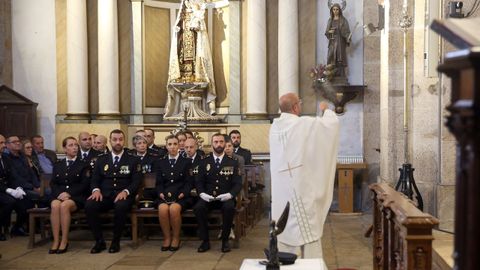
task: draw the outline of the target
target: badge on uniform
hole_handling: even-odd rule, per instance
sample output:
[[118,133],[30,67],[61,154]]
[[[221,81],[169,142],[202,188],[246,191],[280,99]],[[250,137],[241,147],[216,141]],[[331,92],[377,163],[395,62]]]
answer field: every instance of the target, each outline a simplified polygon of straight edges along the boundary
[[231,166],[226,166],[224,167],[223,167],[220,173],[221,175],[230,176],[228,175],[233,175],[233,167]]
[[104,167],[104,171],[108,171],[109,167],[107,163]]
[[193,175],[197,175],[198,173],[198,165],[194,167],[192,171]]
[[206,166],[206,171],[208,172],[210,170],[211,166],[208,162]]
[[150,164],[147,164],[143,165],[143,168],[142,173],[150,173],[151,171],[151,166]]
[[130,174],[130,171],[128,165],[124,165],[120,167],[120,174]]

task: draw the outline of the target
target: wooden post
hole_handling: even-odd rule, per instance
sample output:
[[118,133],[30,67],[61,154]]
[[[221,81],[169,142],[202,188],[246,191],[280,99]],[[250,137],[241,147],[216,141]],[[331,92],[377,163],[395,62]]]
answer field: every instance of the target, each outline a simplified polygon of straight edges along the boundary
[[339,212],[342,213],[349,213],[353,212],[353,190],[354,192],[353,183],[353,169],[338,169],[338,190],[339,190],[338,194]]
[[454,269],[476,269],[480,264],[480,257],[478,253],[478,243],[480,243],[480,195],[480,186],[479,182],[480,171],[480,119],[480,47],[473,47],[472,49],[453,52],[446,55],[445,63],[439,66],[438,70],[451,77],[452,86],[451,93],[451,105],[446,108],[452,113],[447,119],[447,127],[455,136],[458,142],[457,147],[455,209],[455,228],[454,251],[453,257],[455,262]]

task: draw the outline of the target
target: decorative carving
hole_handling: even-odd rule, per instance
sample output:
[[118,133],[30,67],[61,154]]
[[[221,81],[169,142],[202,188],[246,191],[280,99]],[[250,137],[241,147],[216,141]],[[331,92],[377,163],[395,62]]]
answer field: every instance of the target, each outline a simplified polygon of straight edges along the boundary
[[414,203],[401,193],[396,191],[386,183],[378,183],[370,185],[370,188],[374,194],[372,198],[374,201],[374,225],[373,260],[374,269],[431,269],[432,265],[432,252],[431,243],[433,239],[432,234],[432,228],[438,224],[438,220],[430,215],[422,212],[415,207]]
[[426,265],[426,255],[427,255],[425,251],[422,247],[417,247],[417,248],[414,254],[414,263],[415,269],[425,269]]

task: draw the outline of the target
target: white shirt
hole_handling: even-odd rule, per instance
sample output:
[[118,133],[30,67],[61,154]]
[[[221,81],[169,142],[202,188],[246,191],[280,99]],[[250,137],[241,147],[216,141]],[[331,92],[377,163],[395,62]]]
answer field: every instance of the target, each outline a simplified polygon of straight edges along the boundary
[[214,161],[216,162],[216,159],[219,158],[219,163],[221,163],[225,154],[226,153],[222,153],[222,155],[221,156],[217,156],[213,151],[212,155],[213,154]]

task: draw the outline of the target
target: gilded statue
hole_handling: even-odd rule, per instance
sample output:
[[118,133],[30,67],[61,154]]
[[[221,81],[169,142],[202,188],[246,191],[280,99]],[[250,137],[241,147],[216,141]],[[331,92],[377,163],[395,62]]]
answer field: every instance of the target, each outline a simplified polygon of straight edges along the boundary
[[216,93],[212,59],[207,31],[207,27],[205,23],[205,11],[207,5],[204,0],[182,0],[173,31],[174,35],[172,39],[170,54],[167,93],[168,91],[167,103],[165,109],[165,117],[173,116],[182,112],[186,108],[182,108],[182,104],[189,104],[185,102],[189,95],[189,91],[194,89],[205,88],[204,103],[208,109],[210,114],[215,114],[215,105]]

